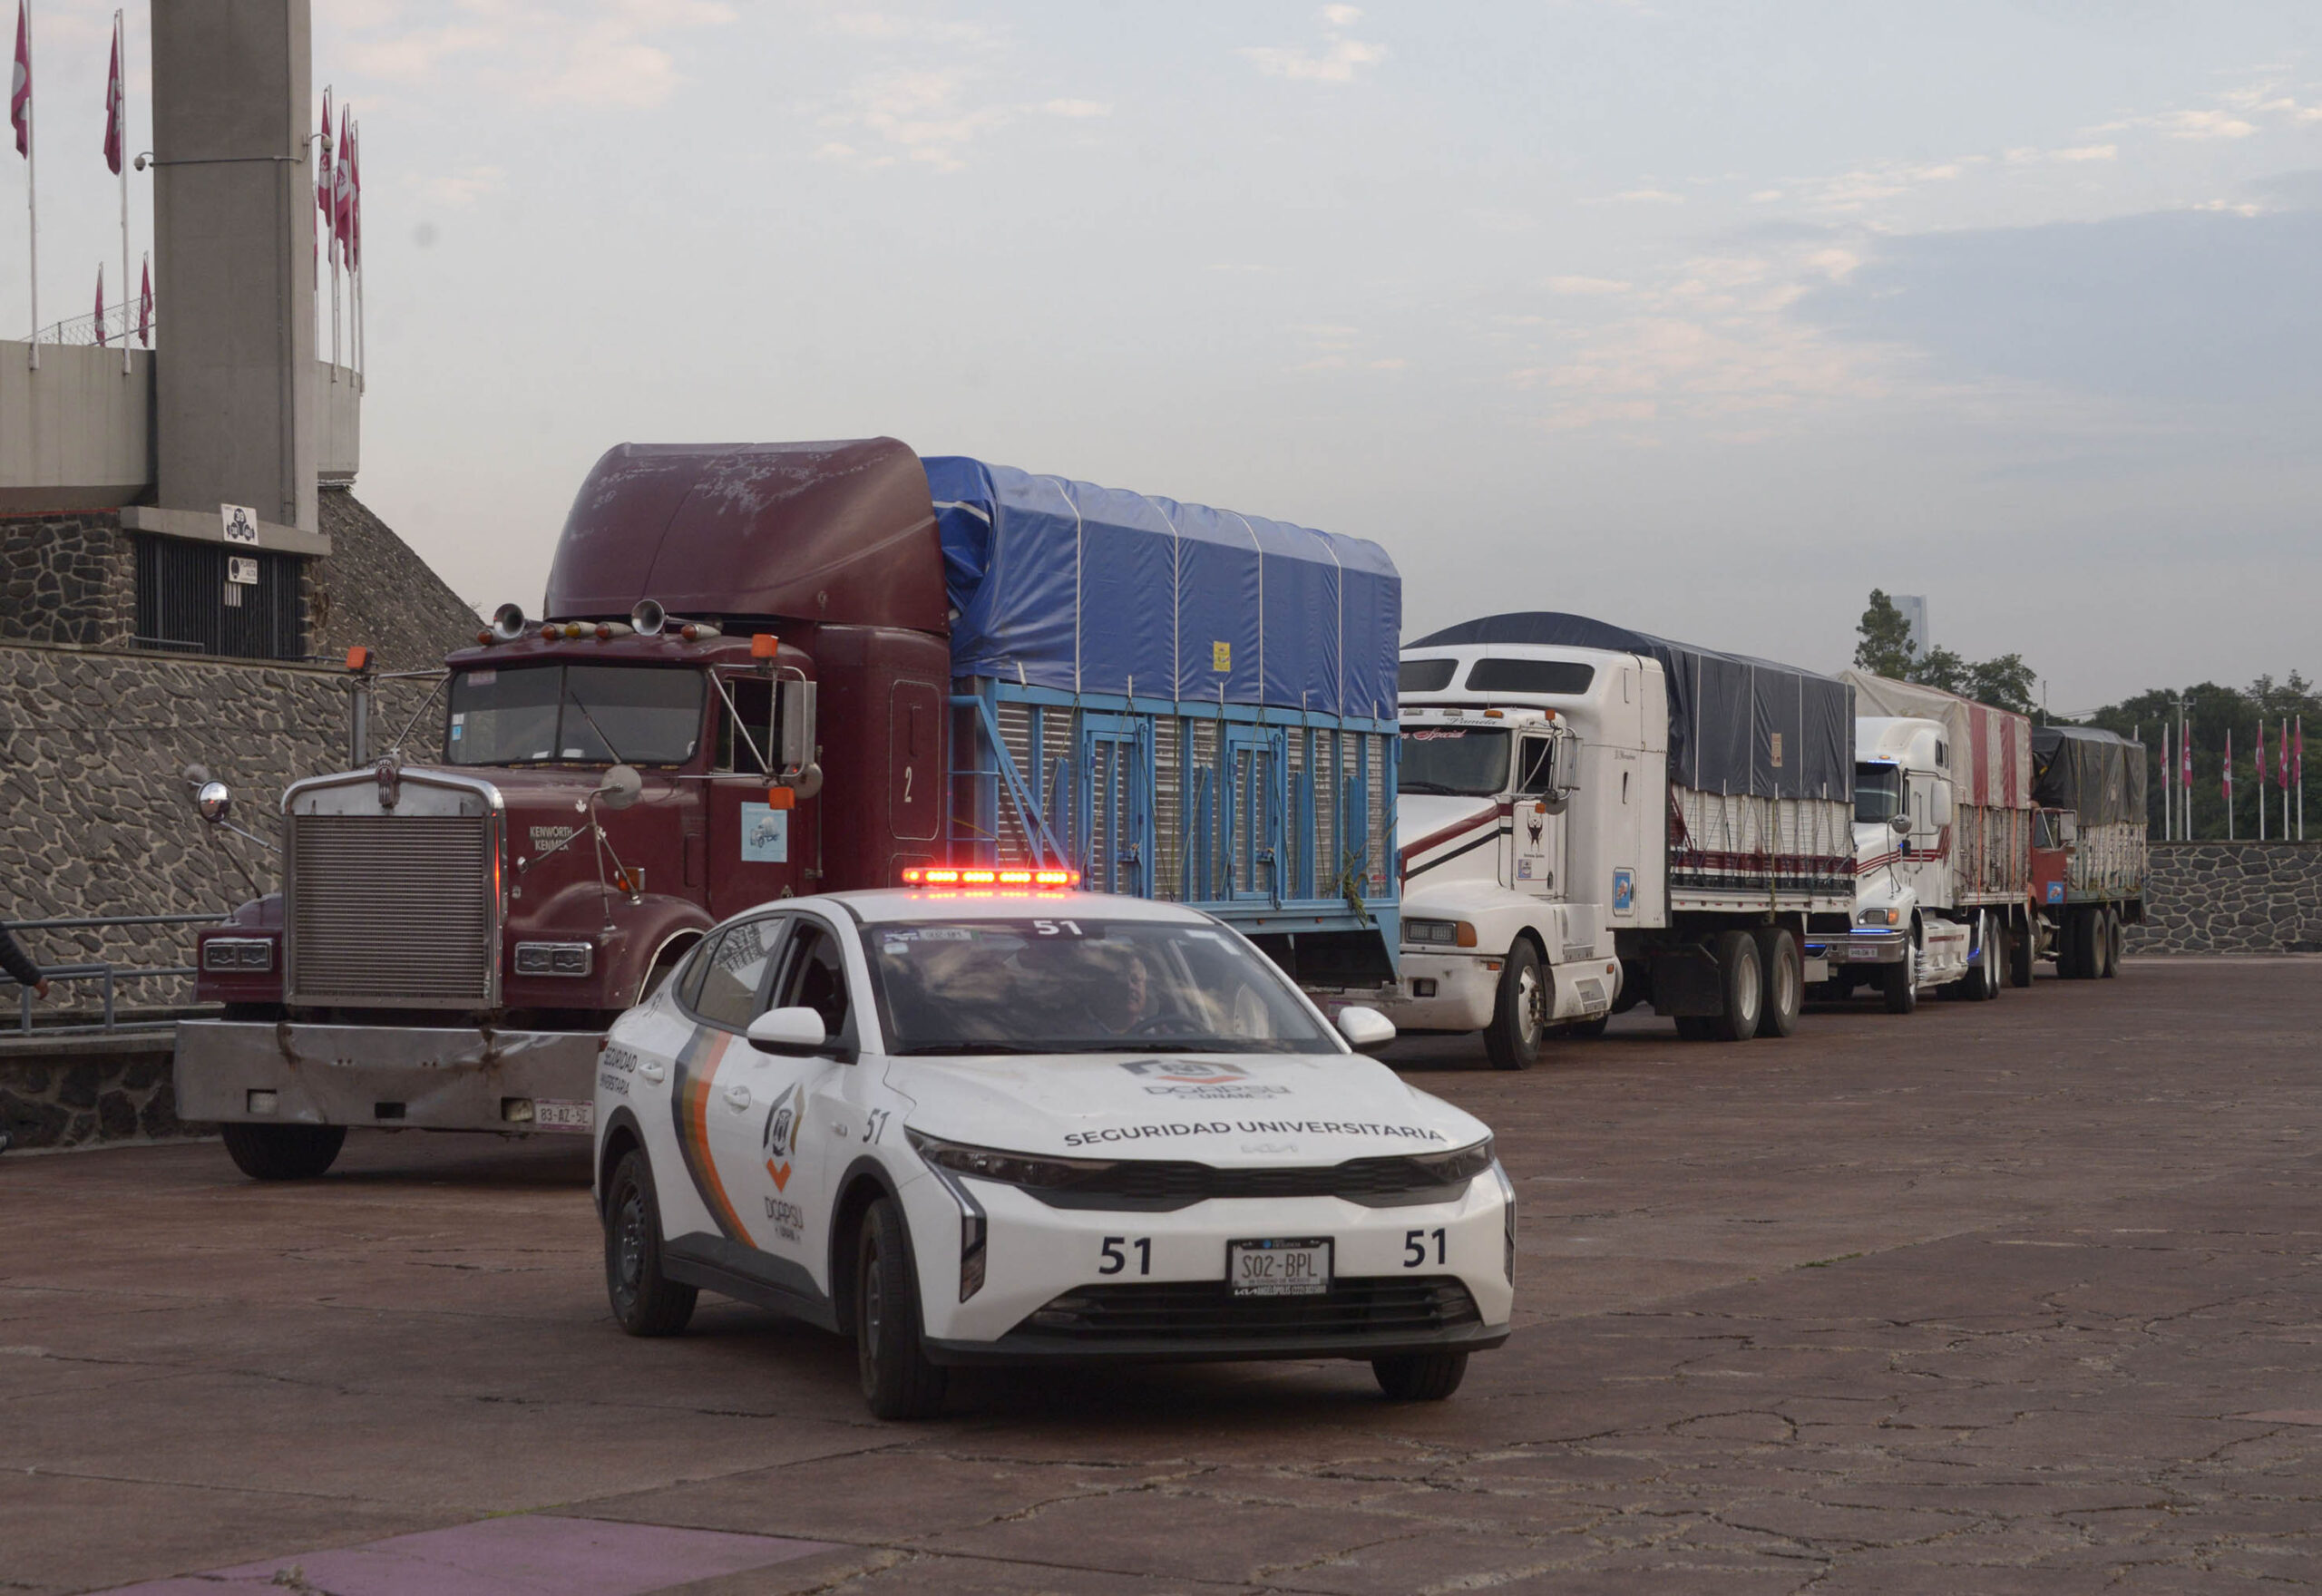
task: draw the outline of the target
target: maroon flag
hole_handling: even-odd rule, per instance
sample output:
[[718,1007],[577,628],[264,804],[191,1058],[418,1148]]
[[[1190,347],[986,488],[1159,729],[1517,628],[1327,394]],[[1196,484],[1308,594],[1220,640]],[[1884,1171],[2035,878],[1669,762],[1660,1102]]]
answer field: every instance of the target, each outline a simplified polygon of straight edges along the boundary
[[2281,723],[2278,759],[2278,785],[2287,792],[2290,785],[2290,754],[2288,721],[2286,717]]
[[2225,735],[2224,751],[2221,767],[2221,796],[2228,808],[2229,817],[2232,801],[2232,762],[2229,727]]
[[11,104],[11,115],[18,152],[29,158],[32,140],[32,108],[31,49],[29,40],[28,0],[20,0]]
[[[331,211],[332,148],[330,88],[327,86],[323,96],[321,127],[317,151],[316,207],[321,216],[327,217]],[[316,265],[319,266],[319,220],[310,218],[314,224]]]
[[119,176],[123,156],[125,103],[123,92],[121,37],[116,31],[112,50],[107,92],[107,122],[103,150],[110,171]]
[[143,266],[138,308],[137,333],[140,342],[151,348],[151,329],[153,303],[149,257]]
[[347,109],[342,105],[340,112],[340,130],[333,179],[333,230],[342,258],[346,258],[351,240],[352,220],[352,188]]
[[2190,793],[2193,778],[2192,762],[2190,744],[2190,726],[2181,720],[2179,744],[2181,774],[2181,786]]
[[348,257],[350,267],[359,270],[361,263],[361,195],[359,124],[355,129],[349,146],[349,165],[351,193],[349,215]]
[[101,261],[97,276],[95,304],[95,342],[102,347],[107,344],[107,335],[103,290],[102,266]]

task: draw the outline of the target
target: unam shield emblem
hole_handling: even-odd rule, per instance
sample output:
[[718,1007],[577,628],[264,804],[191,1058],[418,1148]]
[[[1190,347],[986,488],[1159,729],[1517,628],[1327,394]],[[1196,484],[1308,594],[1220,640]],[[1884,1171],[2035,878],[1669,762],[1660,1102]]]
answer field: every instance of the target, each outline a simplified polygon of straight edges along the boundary
[[1123,1062],[1121,1067],[1136,1076],[1166,1082],[1195,1085],[1222,1085],[1246,1077],[1248,1072],[1240,1066],[1224,1063],[1197,1064],[1182,1060],[1145,1059]]
[[803,1105],[803,1092],[796,1085],[776,1100],[766,1122],[763,1143],[766,1169],[777,1190],[784,1190],[792,1173],[792,1163]]

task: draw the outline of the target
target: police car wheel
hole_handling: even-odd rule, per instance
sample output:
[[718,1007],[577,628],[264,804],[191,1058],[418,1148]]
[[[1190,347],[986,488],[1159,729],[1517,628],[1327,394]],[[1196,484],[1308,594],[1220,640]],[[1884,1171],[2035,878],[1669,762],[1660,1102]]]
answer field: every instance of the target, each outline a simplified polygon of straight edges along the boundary
[[880,1197],[863,1213],[857,1256],[854,1324],[861,1383],[865,1403],[875,1417],[891,1420],[929,1418],[939,1414],[945,1396],[946,1370],[927,1361],[922,1343],[922,1321],[917,1287],[911,1264],[902,1216],[891,1200]]
[[346,1130],[343,1126],[299,1125],[272,1125],[229,1122],[220,1124],[221,1138],[235,1164],[249,1178],[263,1181],[306,1180],[318,1178],[331,1167],[345,1143]]
[[698,1288],[668,1280],[660,1268],[660,1221],[647,1155],[642,1150],[632,1150],[620,1160],[610,1185],[605,1221],[605,1260],[609,1296],[615,1319],[629,1335],[642,1337],[669,1336],[680,1332],[689,1320],[698,1299]]
[[1462,1383],[1469,1355],[1456,1351],[1431,1351],[1372,1359],[1373,1374],[1384,1396],[1391,1401],[1439,1401],[1449,1397]]

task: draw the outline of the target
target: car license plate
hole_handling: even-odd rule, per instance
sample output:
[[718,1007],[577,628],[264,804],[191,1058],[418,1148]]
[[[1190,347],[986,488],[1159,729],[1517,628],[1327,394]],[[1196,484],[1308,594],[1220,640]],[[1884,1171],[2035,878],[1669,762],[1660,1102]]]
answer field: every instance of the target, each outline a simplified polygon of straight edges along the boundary
[[1325,1294],[1331,1286],[1332,1242],[1328,1239],[1302,1240],[1247,1240],[1228,1241],[1228,1272],[1232,1294],[1238,1298]]
[[546,1131],[588,1133],[593,1130],[593,1103],[585,1101],[535,1099],[533,1125],[536,1130]]

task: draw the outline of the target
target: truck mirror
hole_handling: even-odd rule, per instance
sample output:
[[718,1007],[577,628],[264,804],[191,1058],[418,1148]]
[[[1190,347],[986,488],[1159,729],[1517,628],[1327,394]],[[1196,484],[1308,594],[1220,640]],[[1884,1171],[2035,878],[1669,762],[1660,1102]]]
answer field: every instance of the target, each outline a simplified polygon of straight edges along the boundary
[[1552,786],[1559,793],[1568,793],[1577,790],[1580,784],[1578,760],[1580,746],[1577,738],[1567,735],[1555,739],[1552,759]]
[[222,824],[229,819],[232,803],[230,791],[224,783],[210,779],[201,784],[196,794],[196,806],[202,819],[213,824]]
[[1907,835],[1911,829],[1911,822],[1907,813],[1898,812],[1890,820],[1891,829],[1899,835]]
[[1933,788],[1933,822],[1938,827],[1950,824],[1954,819],[1952,789],[1948,783],[1937,782]]
[[800,678],[784,678],[780,683],[778,775],[786,780],[799,776],[815,761],[815,746],[816,682]]
[[636,803],[642,793],[641,774],[633,766],[622,763],[610,768],[593,793],[608,810],[620,811]]

